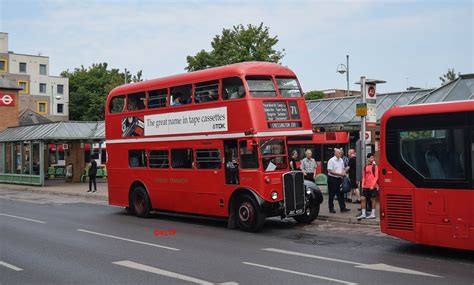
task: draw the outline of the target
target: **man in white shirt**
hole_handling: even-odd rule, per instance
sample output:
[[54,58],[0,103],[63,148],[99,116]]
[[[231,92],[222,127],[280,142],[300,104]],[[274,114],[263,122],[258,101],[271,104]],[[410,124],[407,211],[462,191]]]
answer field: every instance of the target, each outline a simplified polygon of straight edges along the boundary
[[338,201],[340,208],[341,212],[347,212],[351,209],[347,209],[345,203],[344,198],[344,194],[340,191],[340,187],[342,183],[342,179],[346,174],[345,165],[343,160],[341,157],[341,150],[337,148],[334,148],[334,156],[329,160],[327,165],[328,175],[328,189],[329,195],[328,204],[330,213],[337,213],[334,209],[334,198],[337,194]]

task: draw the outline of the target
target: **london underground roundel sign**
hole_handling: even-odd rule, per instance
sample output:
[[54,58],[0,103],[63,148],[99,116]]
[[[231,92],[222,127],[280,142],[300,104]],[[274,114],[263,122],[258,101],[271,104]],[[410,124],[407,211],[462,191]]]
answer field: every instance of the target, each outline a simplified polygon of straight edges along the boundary
[[368,86],[368,96],[372,98],[374,97],[376,93],[375,88],[374,86]]
[[0,94],[0,106],[6,106],[11,107],[15,104],[13,95],[7,94]]

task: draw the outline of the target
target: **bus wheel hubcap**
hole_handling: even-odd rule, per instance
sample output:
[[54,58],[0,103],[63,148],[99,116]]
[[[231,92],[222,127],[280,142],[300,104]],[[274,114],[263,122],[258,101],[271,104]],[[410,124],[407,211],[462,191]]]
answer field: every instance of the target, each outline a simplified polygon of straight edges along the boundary
[[138,195],[135,200],[135,209],[136,211],[141,213],[142,212],[144,207],[143,203],[144,201],[143,202],[143,197],[142,197],[139,195]]
[[306,214],[308,217],[311,213],[311,212],[310,208],[307,208],[306,210]]
[[241,221],[245,222],[250,221],[253,215],[253,207],[246,202],[241,205],[239,209],[239,217]]

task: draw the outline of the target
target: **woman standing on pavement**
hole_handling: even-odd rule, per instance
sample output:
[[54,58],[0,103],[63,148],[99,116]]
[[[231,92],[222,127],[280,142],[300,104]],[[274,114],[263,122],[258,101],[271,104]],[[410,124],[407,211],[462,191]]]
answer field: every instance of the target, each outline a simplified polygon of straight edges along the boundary
[[[370,219],[376,219],[375,213],[376,207],[376,198],[378,191],[378,168],[375,162],[375,157],[373,153],[369,153],[367,156],[368,162],[364,169],[362,181],[362,186],[363,190],[361,200],[361,205],[362,211],[361,215],[356,218],[363,219],[365,218]],[[370,216],[366,216],[366,205],[368,199],[372,204],[372,208]]]

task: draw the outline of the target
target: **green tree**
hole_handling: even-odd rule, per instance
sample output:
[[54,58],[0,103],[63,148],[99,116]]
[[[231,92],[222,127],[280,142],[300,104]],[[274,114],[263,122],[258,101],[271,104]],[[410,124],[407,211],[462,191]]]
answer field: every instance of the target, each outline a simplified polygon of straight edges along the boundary
[[459,72],[457,75],[454,68],[451,69],[448,69],[447,73],[439,77],[442,83],[442,85],[444,85],[456,79],[459,75]]
[[274,47],[278,42],[278,36],[270,36],[269,29],[261,23],[258,27],[250,24],[246,26],[240,25],[235,26],[231,29],[223,29],[221,34],[214,37],[211,43],[212,49],[211,51],[200,50],[195,56],[187,56],[187,71],[193,71],[235,63],[246,61],[265,61],[279,63],[285,54],[284,49],[275,51]]
[[311,100],[322,99],[324,97],[324,93],[322,91],[318,91],[314,90],[313,91],[309,91],[305,93],[305,99],[307,100]]
[[[70,120],[85,121],[95,121],[104,119],[105,104],[108,93],[114,88],[125,83],[125,74],[116,69],[108,69],[108,63],[98,63],[86,68],[83,66],[72,71],[67,70],[62,72],[61,76],[69,78],[69,116]],[[142,72],[140,69],[135,76],[127,75],[127,83],[142,81]]]

